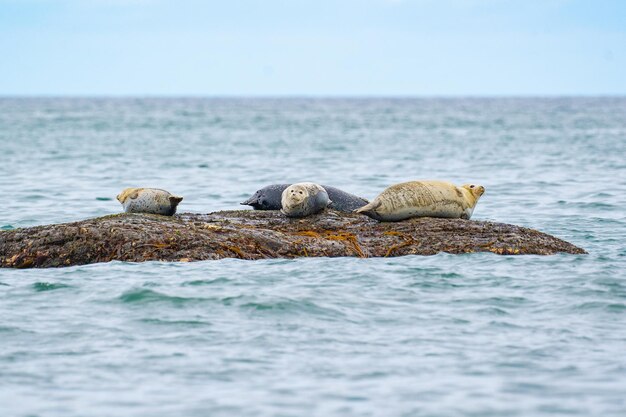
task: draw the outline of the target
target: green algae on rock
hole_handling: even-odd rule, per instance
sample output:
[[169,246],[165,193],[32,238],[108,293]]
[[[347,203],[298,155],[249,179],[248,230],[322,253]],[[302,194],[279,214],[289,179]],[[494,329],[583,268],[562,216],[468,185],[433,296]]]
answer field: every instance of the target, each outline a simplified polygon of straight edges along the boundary
[[300,219],[290,219],[276,211],[224,211],[207,214],[182,214],[171,217],[145,214],[118,214],[71,223],[40,226],[0,232],[0,267],[27,268],[40,268],[79,265],[117,260],[133,262],[154,261],[195,261],[228,258],[250,259],[313,257],[385,257],[409,255],[431,255],[441,252],[455,253],[490,252],[503,255],[520,255],[525,254],[548,255],[559,253],[586,254],[584,250],[560,239],[532,229],[501,223],[457,219],[417,218],[395,223],[380,223],[365,216],[328,210],[320,214]]

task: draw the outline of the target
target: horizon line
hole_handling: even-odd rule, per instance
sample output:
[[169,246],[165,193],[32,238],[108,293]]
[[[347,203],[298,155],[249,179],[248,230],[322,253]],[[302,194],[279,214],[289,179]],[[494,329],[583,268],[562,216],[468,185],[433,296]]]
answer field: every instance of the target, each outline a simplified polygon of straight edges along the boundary
[[6,94],[0,93],[0,99],[130,99],[457,99],[461,98],[468,99],[502,98],[507,99],[540,98],[553,99],[560,98],[626,98],[626,93],[601,93],[587,94],[583,93],[569,94],[514,93],[510,94],[214,94],[154,94],[150,93],[132,94]]

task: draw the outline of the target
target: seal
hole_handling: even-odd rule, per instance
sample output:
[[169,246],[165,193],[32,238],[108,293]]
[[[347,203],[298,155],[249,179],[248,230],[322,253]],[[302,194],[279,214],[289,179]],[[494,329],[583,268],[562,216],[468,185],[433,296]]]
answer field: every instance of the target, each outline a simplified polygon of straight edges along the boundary
[[145,213],[172,216],[176,211],[177,206],[183,199],[183,197],[173,195],[166,191],[161,189],[151,188],[126,188],[117,196],[117,200],[122,204],[125,212],[130,213]]
[[247,205],[252,206],[254,210],[279,210],[282,208],[281,201],[283,191],[291,184],[273,184],[262,188],[257,191],[248,199],[240,203],[242,205]]
[[349,193],[343,191],[335,187],[322,185],[322,187],[326,190],[331,201],[329,208],[339,211],[346,212],[352,212],[357,209],[369,203],[369,201],[365,199]]
[[485,190],[483,186],[475,184],[466,184],[460,187],[449,182],[429,180],[421,180],[402,183],[388,187],[369,204],[354,211],[366,215],[379,221],[398,221],[414,217],[437,217],[470,219],[478,199],[482,196]]
[[281,201],[281,212],[288,217],[305,217],[319,212],[325,209],[330,203],[328,194],[324,188],[318,184],[307,182],[292,184],[283,191]]
[[[282,207],[281,201],[283,191],[291,184],[271,184],[255,192],[250,198],[239,204],[244,205],[250,205],[256,210],[280,210]],[[365,199],[330,186],[322,185],[329,197],[331,203],[328,208],[344,212],[351,212],[369,203],[369,201]]]

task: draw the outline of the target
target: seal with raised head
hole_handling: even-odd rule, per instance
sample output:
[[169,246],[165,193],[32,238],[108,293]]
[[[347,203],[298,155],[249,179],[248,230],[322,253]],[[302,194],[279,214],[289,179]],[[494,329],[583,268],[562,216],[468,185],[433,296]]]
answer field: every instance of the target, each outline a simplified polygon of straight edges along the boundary
[[483,186],[475,184],[466,184],[460,187],[449,182],[429,180],[421,180],[402,183],[390,186],[386,189],[369,204],[354,211],[380,221],[398,221],[414,217],[434,217],[470,219],[477,201],[483,194],[485,190]]
[[172,216],[176,211],[177,206],[183,199],[183,197],[173,195],[167,191],[161,189],[151,188],[126,188],[117,196],[117,200],[122,204],[125,212],[130,213],[145,213]]
[[323,187],[317,184],[308,182],[303,182],[290,185],[282,192],[281,206],[282,204],[281,212],[289,217],[303,217],[318,213],[326,208],[330,204],[330,200],[326,191]]
[[[256,210],[280,210],[282,207],[281,201],[283,191],[291,184],[271,184],[257,191],[248,199],[240,204],[252,206]],[[366,205],[369,201],[365,199],[330,186],[322,185],[329,197],[331,203],[328,208],[344,212],[352,212],[357,209]]]

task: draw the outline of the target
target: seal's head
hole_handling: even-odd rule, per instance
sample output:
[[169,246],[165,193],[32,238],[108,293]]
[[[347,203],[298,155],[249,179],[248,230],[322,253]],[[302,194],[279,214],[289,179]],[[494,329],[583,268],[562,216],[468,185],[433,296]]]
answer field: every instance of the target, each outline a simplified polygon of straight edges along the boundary
[[271,205],[262,190],[257,190],[252,197],[245,201],[240,203],[242,205],[247,205],[251,206],[255,209],[266,210],[271,210]]
[[282,206],[281,201],[283,191],[291,184],[271,184],[257,191],[248,199],[239,204],[252,206],[256,210],[280,210]]
[[485,189],[482,185],[474,184],[464,184],[462,187],[466,189],[475,199],[476,202],[484,193]]
[[306,199],[309,195],[309,191],[305,185],[298,184],[294,184],[285,189],[282,195],[282,203],[283,207],[287,206],[292,207],[298,206],[302,204]]
[[172,195],[168,197],[168,198],[171,204],[171,206],[174,210],[178,204],[183,200],[183,197]]
[[325,189],[317,183],[304,182],[302,183],[292,184],[283,191],[281,197],[281,212],[289,217],[303,217],[320,212],[326,208],[331,202]]
[[135,199],[136,199],[138,195],[141,190],[141,188],[126,188],[119,194],[116,197],[119,202],[123,204],[128,198]]
[[258,190],[248,199],[240,203],[240,205],[247,205],[254,206],[259,204],[259,199],[261,195],[261,190]]

